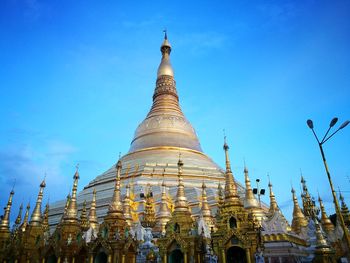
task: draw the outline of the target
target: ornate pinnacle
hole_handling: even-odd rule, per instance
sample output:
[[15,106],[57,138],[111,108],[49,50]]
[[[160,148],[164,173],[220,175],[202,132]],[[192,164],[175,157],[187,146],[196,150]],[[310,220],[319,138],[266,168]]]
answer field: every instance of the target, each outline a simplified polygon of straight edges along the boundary
[[83,205],[82,211],[80,217],[80,225],[82,230],[85,231],[89,229],[88,219],[87,217],[86,204],[86,200],[84,200]]
[[211,211],[209,207],[206,192],[206,186],[204,182],[202,184],[202,200],[201,215],[205,218],[211,218]]
[[23,203],[21,203],[19,210],[18,216],[17,217],[15,221],[15,225],[17,225],[17,226],[21,224],[22,216],[23,207]]
[[40,188],[37,199],[36,204],[32,213],[30,222],[28,223],[32,226],[40,226],[42,222],[41,213],[41,207],[43,195],[44,188],[46,187],[45,179],[41,182],[40,187]]
[[321,213],[321,223],[324,230],[328,233],[332,232],[334,229],[335,228],[333,224],[327,215],[325,209],[324,205],[320,196],[319,195],[318,200],[320,205]]
[[259,205],[253,193],[253,191],[251,187],[251,184],[249,176],[247,167],[244,168],[245,179],[246,193],[245,192],[244,207],[246,208],[250,208],[259,207]]
[[49,220],[48,222],[49,214],[49,203],[47,203],[45,207],[45,208],[42,220],[42,228],[44,232],[48,231],[49,229]]
[[177,194],[175,202],[175,211],[189,211],[189,207],[187,201],[187,199],[185,195],[184,187],[182,175],[182,171],[183,163],[181,159],[181,155],[179,156],[178,167],[178,185]]
[[24,216],[23,223],[22,223],[20,228],[23,233],[25,231],[28,224],[29,213],[30,207],[30,203],[28,203],[26,209],[25,215]]
[[295,190],[292,188],[291,192],[292,192],[294,206],[293,211],[292,230],[296,233],[300,233],[302,227],[304,227],[308,225],[307,219],[305,217],[301,210],[300,206],[299,206],[297,198],[295,194]]
[[350,226],[350,213],[348,208],[344,200],[344,198],[341,192],[340,192],[341,208],[341,213],[344,219],[345,224],[348,226]]
[[91,227],[95,230],[97,229],[98,223],[96,213],[96,190],[94,187],[93,191],[93,195],[91,204],[88,219],[89,223],[90,227]]
[[111,203],[109,207],[108,214],[121,213],[122,215],[123,209],[122,202],[121,202],[120,183],[120,177],[122,166],[120,159],[119,159],[116,165],[116,180],[115,187]]
[[132,222],[131,206],[130,191],[130,184],[127,184],[126,187],[126,193],[123,202],[123,211],[125,219],[129,226],[131,226]]
[[229,147],[226,142],[226,135],[224,138],[224,144],[223,148],[225,152],[226,171],[225,174],[225,204],[230,205],[241,205],[238,194],[237,189],[236,183],[235,183],[233,174],[231,170],[229,155],[228,151]]
[[9,228],[10,212],[12,204],[13,194],[14,196],[14,192],[15,191],[11,190],[7,205],[5,209],[4,215],[1,221],[0,226],[0,233],[2,232],[8,234],[9,232]]
[[275,197],[275,196],[273,192],[272,186],[273,186],[270,181],[269,179],[269,183],[268,185],[270,193],[270,202],[269,215],[273,215],[275,212],[279,210]]
[[145,227],[153,228],[155,226],[156,222],[155,210],[154,203],[153,194],[151,190],[151,187],[149,187],[146,196],[146,201],[144,213],[144,216],[141,222],[142,226]]
[[76,167],[76,171],[73,177],[74,181],[73,183],[72,194],[71,198],[69,202],[66,214],[65,220],[77,222],[78,221],[77,214],[77,205],[76,198],[78,183],[79,178],[78,165]]
[[164,181],[163,179],[162,186],[162,192],[160,206],[157,217],[156,217],[161,227],[161,231],[164,232],[165,230],[166,223],[171,219],[171,212],[168,206],[168,203],[166,191],[166,186]]

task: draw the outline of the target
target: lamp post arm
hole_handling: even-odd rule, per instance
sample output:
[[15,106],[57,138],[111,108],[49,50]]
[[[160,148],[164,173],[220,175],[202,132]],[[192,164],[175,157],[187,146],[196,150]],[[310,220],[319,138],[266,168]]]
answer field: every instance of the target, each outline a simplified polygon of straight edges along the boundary
[[319,144],[320,145],[321,144],[313,128],[311,129],[314,135],[314,136]]
[[329,132],[332,127],[330,126],[324,136],[322,140],[321,139],[321,144],[323,144],[325,140],[325,139]]
[[337,133],[340,129],[339,127],[335,132],[332,133],[329,137],[324,140],[324,138],[321,143],[322,144],[324,144],[326,142]]

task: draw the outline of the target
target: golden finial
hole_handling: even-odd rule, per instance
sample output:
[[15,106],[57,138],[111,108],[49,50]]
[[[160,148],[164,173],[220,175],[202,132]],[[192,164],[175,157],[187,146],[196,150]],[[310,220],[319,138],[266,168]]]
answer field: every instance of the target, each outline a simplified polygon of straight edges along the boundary
[[41,181],[39,192],[37,198],[36,204],[32,213],[31,219],[29,223],[32,226],[40,226],[42,222],[41,212],[41,208],[43,195],[44,188],[46,187],[45,178],[45,176],[42,182]]
[[21,224],[22,214],[23,208],[23,204],[22,202],[19,208],[19,212],[17,217],[15,221],[15,225],[17,225],[17,226]]
[[334,231],[334,226],[333,224],[327,215],[325,209],[323,202],[319,194],[318,195],[318,200],[320,205],[321,215],[321,220],[322,228],[328,233],[332,233],[330,232]]
[[348,208],[345,202],[344,197],[341,192],[339,187],[339,197],[341,201],[341,213],[343,217],[345,225],[349,227],[350,225],[350,213]]
[[29,201],[26,207],[26,211],[24,216],[23,223],[22,223],[20,228],[23,233],[25,231],[28,224],[29,213],[30,209],[30,203]]
[[121,201],[120,182],[120,177],[122,166],[121,160],[119,159],[116,166],[116,179],[114,191],[112,199],[109,207],[108,214],[111,216],[117,214],[122,214],[123,210],[122,202]]
[[169,76],[174,77],[174,75],[172,67],[170,61],[171,46],[168,40],[168,38],[166,30],[165,30],[164,34],[165,33],[163,42],[160,49],[162,54],[162,59],[158,69],[157,75],[158,79],[159,77],[165,75]]
[[98,222],[96,212],[96,190],[94,187],[93,192],[92,201],[90,207],[88,219],[89,225],[92,229],[97,230],[98,226]]
[[241,206],[241,202],[240,202],[237,190],[237,188],[231,168],[229,154],[229,147],[226,140],[226,135],[224,135],[224,144],[223,148],[225,152],[225,161],[226,165],[225,180],[225,205],[237,205]]
[[72,222],[74,221],[74,222],[78,221],[77,214],[77,202],[76,197],[77,193],[78,181],[80,176],[78,171],[79,169],[79,164],[77,164],[76,167],[76,171],[73,177],[74,181],[73,184],[72,193],[68,206],[65,218],[64,220]]
[[302,227],[306,227],[308,225],[308,221],[307,220],[302,212],[297,199],[294,188],[292,187],[291,191],[293,199],[294,208],[293,209],[293,215],[292,226],[292,230],[296,233],[300,233]]
[[131,207],[130,190],[130,184],[127,184],[126,187],[126,192],[123,201],[123,211],[125,219],[128,225],[131,226],[132,224],[133,219],[132,216]]
[[42,219],[42,228],[44,232],[50,231],[49,230],[49,220],[48,222],[49,214],[49,200],[46,204],[44,212]]
[[182,175],[182,168],[184,164],[183,163],[181,159],[181,154],[179,154],[178,169],[178,186],[176,198],[175,203],[175,211],[188,211],[189,207],[188,206],[187,199],[185,195],[183,180]]
[[248,169],[246,166],[244,167],[245,183],[246,189],[244,201],[244,207],[247,208],[258,208],[259,206],[258,202],[255,197],[253,193],[249,176]]
[[[1,221],[0,224],[0,232],[2,236],[3,233],[4,235],[4,237],[7,238],[9,234],[9,230],[10,226],[9,227],[10,221],[10,212],[12,204],[12,201],[14,193],[14,189],[12,189],[10,193],[7,205],[5,208],[4,216],[3,216]],[[0,235],[0,239],[1,237]]]
[[84,200],[82,209],[80,217],[80,226],[83,231],[85,231],[89,229],[89,225],[87,216],[86,205],[86,200]]
[[269,183],[268,184],[269,189],[270,193],[270,202],[269,215],[272,216],[275,212],[279,210],[275,197],[274,193],[273,192],[272,186],[273,186],[270,180],[270,178],[269,174],[267,174]]

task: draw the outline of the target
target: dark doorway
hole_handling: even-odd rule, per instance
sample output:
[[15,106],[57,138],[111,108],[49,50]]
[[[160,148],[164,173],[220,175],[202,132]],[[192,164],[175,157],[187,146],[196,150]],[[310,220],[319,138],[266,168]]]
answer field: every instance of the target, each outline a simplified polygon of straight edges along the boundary
[[102,252],[99,252],[96,256],[94,262],[95,263],[107,263],[107,257],[106,253]]
[[226,262],[229,263],[246,263],[246,254],[245,250],[241,248],[236,246],[232,246],[227,250],[226,257]]
[[183,263],[184,261],[183,254],[180,249],[176,249],[172,251],[169,256],[169,263]]
[[50,255],[47,259],[47,263],[57,263],[57,257],[54,255]]

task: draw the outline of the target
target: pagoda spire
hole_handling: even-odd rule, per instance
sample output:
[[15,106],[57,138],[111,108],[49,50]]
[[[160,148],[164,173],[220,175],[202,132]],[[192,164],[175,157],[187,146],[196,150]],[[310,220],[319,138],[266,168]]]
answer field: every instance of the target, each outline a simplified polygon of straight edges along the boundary
[[316,215],[314,215],[314,210],[315,208],[310,195],[306,184],[306,180],[304,178],[302,174],[301,176],[301,181],[303,192],[301,196],[302,197],[303,211],[304,215],[310,218],[312,218]]
[[130,153],[144,149],[153,149],[164,146],[168,147],[185,148],[200,152],[202,151],[199,141],[195,132],[189,121],[185,117],[179,105],[179,99],[176,87],[176,83],[174,77],[174,72],[170,62],[171,45],[170,44],[166,33],[160,49],[162,54],[161,61],[157,73],[156,87],[155,87],[153,95],[153,103],[151,108],[145,119],[138,127],[132,140],[129,152]]
[[219,182],[218,187],[218,208],[222,207],[222,206],[224,203],[224,197],[225,199],[224,191],[222,187],[221,182]]
[[129,182],[126,186],[126,191],[125,196],[123,200],[123,211],[125,219],[128,225],[130,226],[132,225],[133,217],[132,219],[131,206],[130,189],[130,185]]
[[291,193],[292,191],[293,203],[294,204],[293,213],[292,226],[291,226],[293,231],[298,234],[299,233],[301,232],[301,228],[304,227],[308,226],[308,222],[303,213],[299,205],[295,192],[294,188],[292,188]]
[[200,215],[202,217],[209,228],[214,227],[213,216],[212,218],[211,210],[208,203],[206,191],[206,186],[204,182],[202,184],[202,202],[201,206]]
[[189,210],[189,208],[186,196],[185,195],[183,179],[182,174],[183,163],[181,159],[181,156],[179,156],[179,159],[177,164],[178,166],[178,185],[176,198],[175,203],[175,207],[174,212],[184,211],[188,212]]
[[14,194],[14,190],[12,189],[10,193],[7,205],[5,208],[4,214],[1,220],[0,225],[0,241],[3,237],[4,238],[6,239],[9,235],[10,231],[9,233],[10,225],[9,227],[10,221],[10,214],[12,203],[13,196]]
[[225,180],[225,204],[230,205],[236,205],[240,206],[242,205],[238,195],[237,188],[231,168],[229,154],[228,149],[229,151],[229,147],[226,141],[226,136],[224,136],[224,143],[223,148],[225,152],[225,161],[226,165]]
[[76,167],[76,171],[73,177],[74,180],[72,189],[72,193],[71,198],[69,202],[65,218],[64,220],[67,221],[76,222],[78,221],[77,214],[77,199],[76,199],[78,183],[79,178],[78,165]]
[[22,232],[25,232],[26,228],[28,224],[29,215],[30,207],[30,203],[28,202],[26,209],[26,210],[23,221],[20,227],[20,228]]
[[19,210],[19,212],[17,216],[15,221],[15,225],[18,226],[21,224],[22,216],[23,207],[23,203],[21,203]]
[[320,205],[321,215],[321,220],[322,228],[328,233],[333,232],[335,228],[333,224],[327,215],[325,209],[323,202],[320,196],[318,196],[318,200]]
[[270,205],[269,212],[268,212],[271,217],[276,211],[279,211],[279,208],[275,198],[275,194],[274,194],[272,186],[273,186],[270,180],[270,177],[269,180],[269,184],[268,184],[270,195]]
[[123,208],[121,200],[120,183],[120,177],[122,166],[121,160],[119,159],[116,165],[116,179],[114,191],[111,203],[110,204],[108,212],[109,215],[123,215]]
[[160,206],[157,216],[157,220],[159,223],[161,228],[161,232],[164,233],[165,233],[165,227],[167,223],[171,218],[171,212],[169,206],[168,208],[168,203],[166,191],[166,186],[164,181],[163,179],[162,186],[162,190]]
[[41,208],[43,195],[44,188],[46,187],[45,179],[41,182],[39,192],[37,198],[36,204],[32,213],[29,225],[34,226],[40,226],[42,222]]
[[87,217],[86,204],[86,200],[84,200],[83,205],[83,206],[80,217],[80,225],[82,230],[85,231],[89,229],[88,219]]
[[98,222],[96,212],[96,190],[94,187],[93,191],[93,195],[88,218],[89,225],[92,229],[97,230],[98,226]]
[[48,222],[49,214],[49,202],[46,203],[48,204],[46,204],[42,219],[42,227],[44,232],[45,232],[49,231],[49,220]]
[[150,185],[148,185],[146,196],[145,195],[146,200],[143,218],[142,217],[141,223],[143,227],[148,228],[153,228],[156,224],[156,216],[154,204],[153,194],[152,189]]
[[167,34],[166,30],[165,30],[164,40],[160,48],[160,50],[162,54],[162,59],[158,69],[157,76],[158,77],[165,75],[174,77],[174,74],[173,69],[171,65],[170,60],[171,46],[168,40]]
[[247,167],[246,166],[244,167],[245,183],[246,189],[244,203],[244,207],[247,208],[258,208],[259,206],[258,202],[255,197],[253,193],[253,191],[251,187],[251,184]]
[[344,200],[344,198],[342,194],[339,189],[340,194],[339,197],[341,201],[341,212],[344,219],[345,224],[349,227],[350,225],[350,213],[348,208]]

